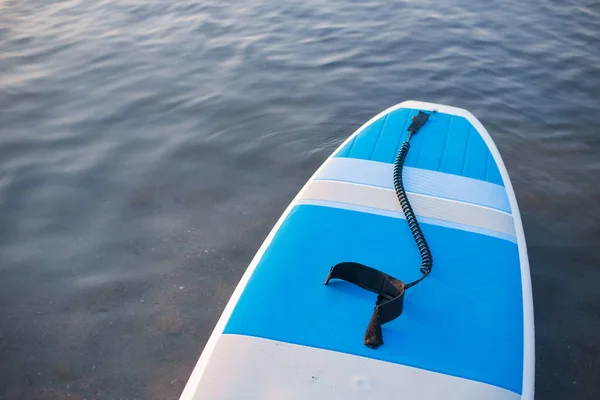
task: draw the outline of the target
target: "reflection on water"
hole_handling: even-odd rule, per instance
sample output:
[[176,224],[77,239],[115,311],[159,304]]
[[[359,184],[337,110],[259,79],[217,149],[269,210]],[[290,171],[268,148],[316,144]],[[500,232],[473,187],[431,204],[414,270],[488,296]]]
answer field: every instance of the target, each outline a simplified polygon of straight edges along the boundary
[[319,0],[275,2],[262,0],[236,4],[213,1],[76,0],[63,2],[2,0],[0,10],[0,399],[176,399],[234,286],[273,223],[302,184],[343,139],[374,114],[404,99],[418,99],[466,107],[480,118],[496,140],[513,179],[521,207],[530,250],[536,314],[538,399],[596,399],[600,394],[594,373],[600,366],[597,313],[600,254],[595,245],[600,237],[600,138],[600,6],[590,0],[471,3],[464,0],[404,2]]

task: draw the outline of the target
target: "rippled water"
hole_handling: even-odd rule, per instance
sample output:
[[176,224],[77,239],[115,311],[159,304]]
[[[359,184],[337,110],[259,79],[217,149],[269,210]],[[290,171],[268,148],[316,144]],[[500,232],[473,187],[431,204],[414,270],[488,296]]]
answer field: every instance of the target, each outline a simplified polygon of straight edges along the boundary
[[466,107],[480,118],[497,141],[515,185],[529,243],[536,313],[537,393],[539,399],[599,399],[600,341],[600,249],[600,15],[600,2],[589,0],[472,1],[462,0],[381,1],[306,0],[227,2],[208,0],[104,0],[100,1],[0,0],[0,399],[176,399],[230,294],[273,223],[308,177],[345,137],[377,112],[408,98]]

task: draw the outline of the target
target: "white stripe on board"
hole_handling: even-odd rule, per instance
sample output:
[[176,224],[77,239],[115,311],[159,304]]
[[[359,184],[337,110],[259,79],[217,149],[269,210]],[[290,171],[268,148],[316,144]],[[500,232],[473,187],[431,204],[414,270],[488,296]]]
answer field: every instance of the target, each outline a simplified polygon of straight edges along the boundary
[[[511,215],[501,211],[472,204],[413,193],[407,193],[416,216],[458,224],[457,229],[461,226],[472,227],[485,231],[493,231],[507,236],[515,237],[514,221]],[[380,210],[398,213],[398,217],[403,217],[402,210],[394,190],[345,182],[329,181],[317,181],[309,182],[299,201],[303,204],[308,204],[312,201],[326,201],[335,203],[340,208],[353,208],[346,205],[365,207],[365,211],[372,210]]]
[[[337,208],[354,211],[390,217],[394,218],[405,219],[403,212],[390,211],[355,205],[344,203],[340,203],[332,201],[320,200],[299,200],[296,205],[311,205],[325,207]],[[499,232],[487,229],[475,227],[458,223],[420,216],[419,215],[418,222],[425,224],[434,225],[471,232],[494,237],[515,243],[517,243],[516,237]]]
[[[510,213],[510,206],[506,190],[502,186],[488,182],[471,178],[424,169],[409,167],[404,167],[403,173],[404,183],[407,192],[411,192],[460,201],[497,209]],[[393,189],[393,175],[394,165],[375,161],[341,157],[336,157],[327,161],[324,166],[313,179],[318,180],[328,180],[348,182]]]
[[249,336],[225,334],[218,339],[211,360],[211,367],[205,371],[197,385],[193,400],[284,399],[341,399],[350,400],[399,398],[426,400],[452,400],[475,399],[498,400],[520,400],[520,395],[502,388],[479,382],[425,370],[339,352]]

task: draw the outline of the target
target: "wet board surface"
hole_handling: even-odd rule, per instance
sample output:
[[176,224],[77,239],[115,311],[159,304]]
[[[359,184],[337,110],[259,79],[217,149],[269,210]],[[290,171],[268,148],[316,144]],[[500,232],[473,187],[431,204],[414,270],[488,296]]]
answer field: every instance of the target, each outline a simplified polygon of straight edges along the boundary
[[[184,399],[362,399],[400,393],[412,399],[532,399],[534,371],[533,309],[526,245],[516,199],[505,166],[488,132],[473,115],[462,109],[430,103],[409,101],[394,106],[370,120],[340,146],[312,177],[283,214],[250,265],[220,319],[182,395]],[[345,282],[322,284],[331,266],[344,261],[360,262],[408,282],[419,277],[420,256],[393,189],[393,164],[412,117],[420,111],[436,111],[412,140],[404,171],[406,190],[432,251],[435,266],[427,279],[407,292],[403,315],[383,326],[384,344],[374,351],[363,344],[363,336],[375,305],[376,295]]]

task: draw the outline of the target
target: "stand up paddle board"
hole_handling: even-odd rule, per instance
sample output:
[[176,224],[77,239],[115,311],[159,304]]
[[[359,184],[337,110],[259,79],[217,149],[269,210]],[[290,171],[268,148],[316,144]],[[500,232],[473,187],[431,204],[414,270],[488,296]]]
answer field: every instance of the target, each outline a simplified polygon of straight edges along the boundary
[[276,399],[378,399],[389,398],[422,399],[501,400],[534,399],[534,334],[531,283],[525,239],[516,199],[506,168],[492,139],[480,122],[467,110],[430,103],[408,101],[389,108],[363,125],[328,158],[290,204],[266,239],[237,286],[182,393],[181,400]]

